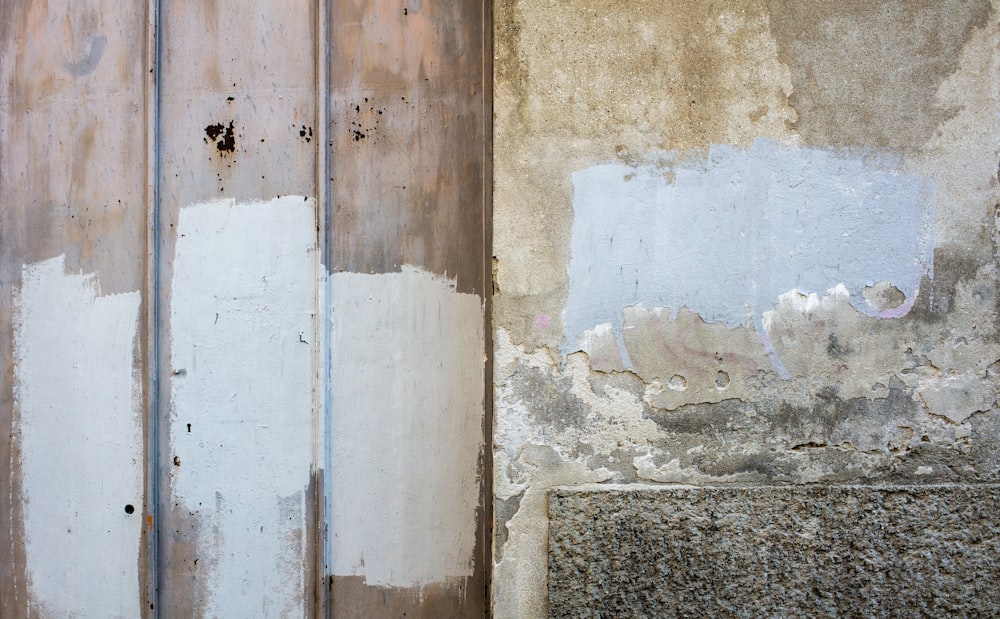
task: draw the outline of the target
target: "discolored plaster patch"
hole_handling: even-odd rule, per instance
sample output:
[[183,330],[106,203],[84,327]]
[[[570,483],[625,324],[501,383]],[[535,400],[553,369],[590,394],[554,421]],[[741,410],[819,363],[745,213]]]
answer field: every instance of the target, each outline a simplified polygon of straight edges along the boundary
[[[641,160],[645,152],[676,151],[684,158],[705,151],[712,143],[748,144],[758,135],[786,141],[795,139],[784,123],[795,116],[785,100],[792,87],[787,69],[778,62],[776,46],[770,36],[766,7],[763,2],[711,3],[672,2],[652,4],[636,0],[545,3],[521,0],[499,4],[496,17],[495,148],[495,243],[499,266],[495,315],[510,328],[515,340],[558,347],[562,331],[560,318],[567,292],[566,264],[572,223],[570,174],[587,166],[623,158],[628,165],[654,163]],[[540,313],[552,318],[544,326],[534,319]]]
[[956,113],[956,107],[940,106],[935,96],[944,79],[958,68],[960,51],[974,30],[985,26],[992,10],[988,0],[893,0],[875,3],[860,0],[826,3],[805,3],[794,0],[769,0],[770,28],[778,47],[780,60],[790,69],[794,88],[788,100],[799,116],[791,123],[806,144],[822,146],[861,146],[911,150],[922,147],[941,123]]
[[[768,29],[768,15],[765,3],[753,0],[719,4],[676,1],[652,4],[638,0],[549,2],[502,2],[498,17],[497,85],[526,101],[521,120],[526,131],[566,135],[604,137],[624,128],[632,130],[654,129],[660,137],[669,136],[668,148],[697,148],[719,141],[734,142],[730,133],[755,117],[758,129],[794,117],[781,86],[784,68],[766,62],[776,50]],[[718,121],[732,117],[739,120],[731,125]]]

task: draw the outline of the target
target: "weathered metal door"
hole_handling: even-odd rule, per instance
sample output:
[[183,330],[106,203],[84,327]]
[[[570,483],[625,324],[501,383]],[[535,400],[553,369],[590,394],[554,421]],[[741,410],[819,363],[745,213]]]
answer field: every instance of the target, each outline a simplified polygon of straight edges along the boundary
[[0,0],[0,506],[0,616],[58,617],[483,616],[487,613],[489,510],[487,269],[490,189],[489,10],[479,1],[387,0],[167,2]]

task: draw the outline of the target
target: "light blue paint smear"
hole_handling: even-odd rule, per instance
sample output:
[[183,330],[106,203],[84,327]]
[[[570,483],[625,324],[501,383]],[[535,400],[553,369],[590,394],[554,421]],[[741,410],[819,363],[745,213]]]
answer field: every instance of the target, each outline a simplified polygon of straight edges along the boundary
[[636,168],[620,164],[596,165],[574,173],[572,256],[569,267],[569,294],[565,315],[564,354],[581,349],[581,336],[597,325],[611,322],[620,343],[624,307],[635,305],[670,308],[674,315],[683,305],[709,322],[723,322],[731,328],[751,324],[758,330],[780,373],[785,374],[768,344],[760,322],[763,314],[777,303],[780,294],[793,290],[822,293],[842,282],[850,291],[852,304],[861,312],[880,316],[861,296],[861,289],[878,281],[888,280],[907,296],[907,305],[879,317],[900,316],[913,305],[922,276],[932,270],[935,191],[933,184],[899,170],[899,159],[866,153],[787,147],[767,139],[757,139],[749,149],[723,145],[712,146],[706,160],[665,168],[653,165]]

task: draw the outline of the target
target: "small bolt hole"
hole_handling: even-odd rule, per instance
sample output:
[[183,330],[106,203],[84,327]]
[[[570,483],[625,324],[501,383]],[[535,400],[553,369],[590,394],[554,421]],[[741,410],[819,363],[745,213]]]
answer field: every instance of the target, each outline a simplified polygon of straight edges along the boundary
[[135,509],[133,505],[130,504],[126,504],[124,510],[126,514],[130,514],[134,513]]

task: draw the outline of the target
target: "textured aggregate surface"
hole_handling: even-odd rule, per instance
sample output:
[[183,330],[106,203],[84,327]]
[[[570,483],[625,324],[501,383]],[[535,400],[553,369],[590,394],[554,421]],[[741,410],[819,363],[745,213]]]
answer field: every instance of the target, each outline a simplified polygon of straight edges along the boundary
[[558,488],[549,493],[549,575],[550,617],[990,617],[1000,613],[1000,546],[997,503],[1000,485],[703,487],[578,489]]

